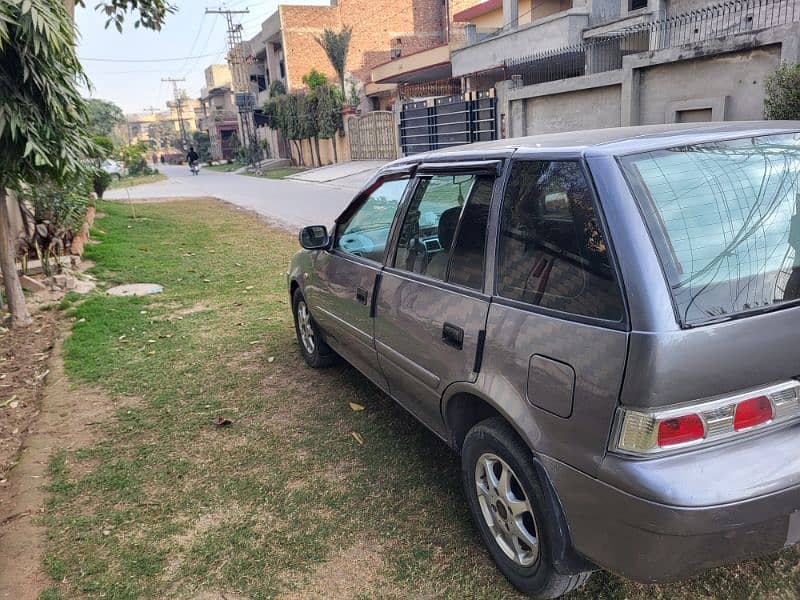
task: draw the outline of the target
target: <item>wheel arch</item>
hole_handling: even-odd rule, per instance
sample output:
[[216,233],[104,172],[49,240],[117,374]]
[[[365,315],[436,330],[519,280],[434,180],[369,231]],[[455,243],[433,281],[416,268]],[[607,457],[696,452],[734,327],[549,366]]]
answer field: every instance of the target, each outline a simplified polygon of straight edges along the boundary
[[478,390],[468,384],[453,384],[447,391],[442,401],[441,410],[451,447],[460,454],[465,437],[471,428],[481,421],[496,417],[503,419],[531,452],[531,460],[544,489],[546,500],[557,516],[554,523],[549,524],[554,539],[558,540],[554,545],[554,565],[561,574],[573,574],[597,569],[595,565],[576,551],[573,544],[568,522],[556,489],[544,466],[533,449],[503,407]]

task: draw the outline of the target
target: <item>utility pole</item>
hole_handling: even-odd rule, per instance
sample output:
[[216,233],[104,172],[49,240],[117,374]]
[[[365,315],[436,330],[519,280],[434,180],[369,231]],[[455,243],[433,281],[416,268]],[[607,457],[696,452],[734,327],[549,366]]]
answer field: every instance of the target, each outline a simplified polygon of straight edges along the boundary
[[241,145],[247,149],[251,164],[255,162],[255,148],[257,141],[254,129],[254,121],[253,114],[255,101],[250,89],[249,75],[247,67],[247,61],[244,55],[242,34],[243,26],[239,23],[234,23],[234,15],[248,14],[250,9],[234,10],[220,8],[218,9],[206,9],[206,14],[215,14],[224,15],[227,21],[228,47],[227,61],[232,74],[232,85],[238,110],[241,136]]
[[171,83],[173,87],[173,92],[176,105],[176,109],[179,126],[180,137],[185,150],[188,142],[183,115],[183,96],[184,92],[178,88],[177,83],[185,81],[185,78],[162,78],[161,81]]

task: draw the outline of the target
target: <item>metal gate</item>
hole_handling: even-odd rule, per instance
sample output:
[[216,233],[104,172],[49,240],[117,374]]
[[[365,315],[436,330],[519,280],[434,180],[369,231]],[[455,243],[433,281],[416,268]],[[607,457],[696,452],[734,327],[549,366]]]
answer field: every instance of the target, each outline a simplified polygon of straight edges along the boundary
[[496,129],[496,101],[493,89],[487,91],[473,92],[405,104],[401,112],[400,121],[400,137],[402,152],[406,155],[479,141],[497,140]]
[[351,155],[352,160],[392,160],[397,158],[397,149],[393,114],[388,111],[374,111],[360,116],[350,117],[348,121],[348,132]]

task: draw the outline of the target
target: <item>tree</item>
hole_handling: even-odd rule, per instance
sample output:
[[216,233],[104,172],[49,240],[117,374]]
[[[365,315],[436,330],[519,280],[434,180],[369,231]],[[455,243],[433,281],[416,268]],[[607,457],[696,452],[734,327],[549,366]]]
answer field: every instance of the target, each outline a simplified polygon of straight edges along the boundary
[[[167,15],[176,12],[176,8],[167,0],[103,0],[95,8],[106,14],[108,18],[105,25],[107,29],[113,23],[116,29],[121,33],[126,14],[137,11],[139,16],[134,22],[134,28],[142,27],[159,31]],[[85,8],[85,0],[77,0],[76,4]]]
[[341,112],[342,104],[341,96],[337,89],[325,85],[317,88],[314,92],[318,99],[317,111],[318,125],[318,134],[321,139],[331,139],[334,156],[334,162],[338,162],[336,143],[336,135],[343,130],[343,125]]
[[346,26],[338,33],[328,28],[324,29],[322,36],[314,36],[315,41],[322,47],[326,54],[338,77],[343,95],[345,94],[345,73],[346,63],[352,32],[352,27]]
[[199,156],[200,161],[207,162],[211,161],[210,137],[208,133],[204,131],[197,130],[192,133],[192,144]]
[[110,136],[115,128],[126,121],[122,109],[114,103],[108,101],[97,99],[85,99],[88,117],[89,133],[95,136]]
[[781,63],[772,74],[768,76],[765,83],[764,118],[771,120],[800,120],[800,64]]
[[[10,226],[8,191],[34,186],[47,180],[63,182],[86,172],[86,159],[94,151],[87,135],[87,106],[78,91],[79,85],[90,85],[75,54],[75,28],[63,0],[2,0],[0,4],[0,263],[13,326],[24,326],[31,322],[16,270],[14,242]],[[113,22],[120,31],[125,13],[134,11],[140,14],[134,25],[158,30],[166,14],[175,9],[165,0],[107,0],[98,5],[110,17],[107,25]]]
[[313,67],[308,73],[302,76],[302,80],[312,93],[320,87],[328,85],[328,77]]
[[173,122],[166,120],[159,120],[148,126],[148,134],[152,140],[156,141],[161,149],[170,148],[181,148],[179,133],[175,129]]

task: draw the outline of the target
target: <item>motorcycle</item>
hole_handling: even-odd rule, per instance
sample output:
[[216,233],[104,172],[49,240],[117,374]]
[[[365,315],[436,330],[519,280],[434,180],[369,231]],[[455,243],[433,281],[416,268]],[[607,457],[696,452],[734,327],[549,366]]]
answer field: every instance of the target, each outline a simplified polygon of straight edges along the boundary
[[199,174],[200,166],[198,161],[193,161],[195,162],[190,163],[190,169],[191,173],[195,176]]

